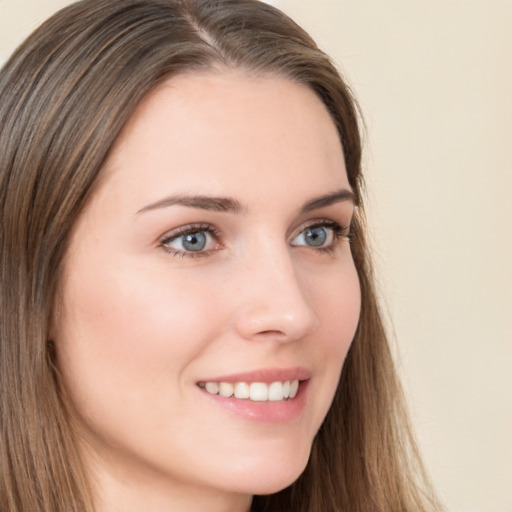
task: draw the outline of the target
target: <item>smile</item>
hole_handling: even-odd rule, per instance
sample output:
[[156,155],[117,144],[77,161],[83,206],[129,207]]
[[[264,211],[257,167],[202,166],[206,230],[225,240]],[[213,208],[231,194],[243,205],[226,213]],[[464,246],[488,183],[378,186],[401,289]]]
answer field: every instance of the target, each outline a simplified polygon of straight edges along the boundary
[[232,398],[257,402],[261,402],[268,401],[277,402],[295,398],[298,391],[300,382],[297,378],[293,380],[277,381],[269,383],[257,382],[247,383],[249,382],[215,382],[211,381],[205,382],[199,382],[198,386],[213,395],[219,395],[225,398]]

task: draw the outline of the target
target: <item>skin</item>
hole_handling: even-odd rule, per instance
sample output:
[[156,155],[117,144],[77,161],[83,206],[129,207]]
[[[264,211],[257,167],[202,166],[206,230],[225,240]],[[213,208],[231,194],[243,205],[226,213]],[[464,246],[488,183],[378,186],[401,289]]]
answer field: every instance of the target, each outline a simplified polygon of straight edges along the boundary
[[[352,200],[338,200],[329,205],[301,212],[307,201],[341,190],[350,191],[340,141],[332,120],[320,100],[308,88],[279,77],[250,77],[233,70],[174,76],[145,98],[115,144],[103,171],[101,184],[83,211],[72,233],[51,334],[57,349],[57,363],[93,483],[98,512],[248,511],[252,494],[274,493],[292,483],[306,467],[312,441],[330,406],[344,360],[356,329],[360,310],[359,284],[346,235],[335,237],[329,223],[324,229],[330,249],[308,245],[304,236],[307,225],[329,222],[349,227],[354,208]],[[220,406],[196,384],[206,378],[262,369],[302,367],[311,372],[304,410],[292,421],[267,423],[252,421]],[[240,211],[216,211],[160,201],[176,194],[228,197],[240,203]],[[175,229],[197,223],[216,229],[199,255],[186,251]]]

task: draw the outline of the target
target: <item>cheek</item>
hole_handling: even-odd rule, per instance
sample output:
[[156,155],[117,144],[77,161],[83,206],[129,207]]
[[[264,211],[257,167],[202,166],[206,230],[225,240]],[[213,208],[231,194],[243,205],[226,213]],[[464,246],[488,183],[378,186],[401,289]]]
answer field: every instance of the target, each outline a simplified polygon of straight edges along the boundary
[[312,406],[314,410],[312,416],[315,420],[311,432],[315,434],[326,416],[335,394],[344,362],[352,342],[358,325],[361,307],[361,295],[360,286],[356,270],[352,262],[344,267],[343,271],[335,270],[329,275],[325,275],[323,279],[315,281],[315,286],[309,286],[310,296],[314,298],[315,309],[319,320],[319,329],[309,347],[309,359],[315,368],[321,369],[315,381],[311,383],[312,393],[316,398]]
[[343,359],[351,343],[358,325],[361,307],[361,290],[355,266],[351,262],[340,272],[327,278],[315,289],[316,303],[316,309],[323,330],[326,347],[326,353],[337,353],[337,362]]
[[63,296],[63,309],[56,342],[58,359],[62,372],[67,378],[67,385],[81,393],[85,390],[101,391],[102,395],[115,394],[122,390],[124,395],[133,399],[152,396],[156,388],[180,385],[187,364],[200,354],[213,336],[219,317],[219,313],[212,298],[201,292],[201,282],[175,278],[170,283],[169,276],[128,264],[124,265],[117,263],[114,270],[106,265],[93,265],[75,266],[73,274],[68,276]]

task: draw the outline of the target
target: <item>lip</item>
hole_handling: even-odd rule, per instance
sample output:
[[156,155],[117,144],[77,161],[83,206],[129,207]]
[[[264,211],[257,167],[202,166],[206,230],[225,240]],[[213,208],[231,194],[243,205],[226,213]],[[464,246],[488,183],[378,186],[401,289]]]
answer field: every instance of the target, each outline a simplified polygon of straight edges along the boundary
[[284,369],[262,369],[249,372],[233,374],[202,379],[198,382],[262,382],[268,384],[275,381],[300,380],[300,385],[297,395],[292,399],[276,402],[271,401],[257,402],[246,399],[227,398],[219,395],[214,395],[197,386],[201,396],[215,406],[225,410],[227,414],[233,414],[245,420],[253,422],[275,424],[285,424],[297,419],[306,407],[309,384],[312,375],[310,371],[304,368],[297,367]]
[[253,371],[214,377],[201,379],[199,382],[228,382],[232,383],[239,382],[260,382],[269,384],[270,383],[278,381],[295,380],[305,381],[310,379],[312,375],[311,371],[302,367],[296,367],[292,368],[281,368],[259,369]]

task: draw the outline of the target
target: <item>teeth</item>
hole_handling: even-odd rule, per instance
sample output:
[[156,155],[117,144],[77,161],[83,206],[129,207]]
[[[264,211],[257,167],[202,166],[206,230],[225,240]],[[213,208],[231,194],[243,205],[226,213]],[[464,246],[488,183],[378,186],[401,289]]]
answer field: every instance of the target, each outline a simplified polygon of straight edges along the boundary
[[234,397],[240,399],[245,399],[250,398],[250,388],[248,384],[246,383],[241,382],[235,384]]
[[233,397],[237,399],[249,399],[253,401],[281,401],[295,398],[299,388],[299,380],[294,380],[290,381],[277,381],[269,384],[257,382],[250,383],[242,382],[233,383],[225,382],[202,382],[198,385],[209,393],[219,395],[226,398]]
[[293,380],[295,381],[291,381],[290,386],[290,393],[289,397],[293,399],[296,395],[298,391],[299,383],[297,380]]
[[268,400],[271,401],[280,401],[284,399],[283,390],[283,383],[281,382],[272,382],[268,388]]
[[207,382],[205,385],[206,390],[210,393],[213,394],[217,394],[219,391],[219,387],[218,383],[214,382]]
[[290,394],[290,381],[285,381],[283,384],[283,397],[285,398],[289,398]]
[[228,398],[232,396],[234,392],[234,388],[233,384],[225,382],[221,382],[220,384],[219,382],[219,395],[223,396]]
[[264,383],[250,383],[250,400],[255,401],[268,401],[268,385]]

